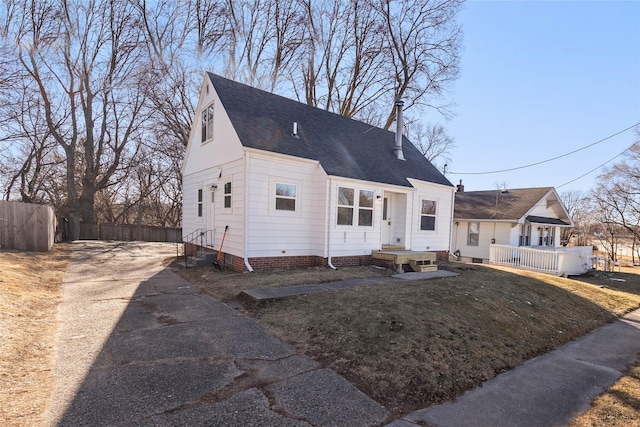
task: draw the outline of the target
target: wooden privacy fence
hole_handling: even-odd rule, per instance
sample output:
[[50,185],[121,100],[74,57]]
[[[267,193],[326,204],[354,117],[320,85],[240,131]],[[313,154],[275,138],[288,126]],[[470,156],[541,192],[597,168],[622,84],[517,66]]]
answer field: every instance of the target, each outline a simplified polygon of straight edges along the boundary
[[52,207],[47,205],[42,205],[13,201],[0,201],[0,247],[3,249],[13,249],[27,251],[37,251],[42,252],[50,250],[54,242],[56,226],[56,218]]
[[103,224],[81,224],[80,239],[87,240],[104,240],[127,241],[171,242],[182,242],[182,228],[172,228],[153,226],[101,223]]

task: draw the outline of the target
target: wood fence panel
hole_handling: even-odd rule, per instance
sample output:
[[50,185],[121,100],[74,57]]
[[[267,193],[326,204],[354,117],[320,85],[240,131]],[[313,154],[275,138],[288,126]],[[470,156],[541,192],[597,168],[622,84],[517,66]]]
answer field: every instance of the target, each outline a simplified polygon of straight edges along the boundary
[[42,252],[50,250],[54,242],[56,226],[56,219],[53,209],[47,205],[42,205],[13,201],[0,201],[0,246],[3,248],[27,251],[38,251]]
[[81,224],[81,239],[96,240],[135,241],[164,242],[182,242],[182,228],[173,228],[150,226],[145,226],[122,224],[117,224],[103,223],[101,224]]

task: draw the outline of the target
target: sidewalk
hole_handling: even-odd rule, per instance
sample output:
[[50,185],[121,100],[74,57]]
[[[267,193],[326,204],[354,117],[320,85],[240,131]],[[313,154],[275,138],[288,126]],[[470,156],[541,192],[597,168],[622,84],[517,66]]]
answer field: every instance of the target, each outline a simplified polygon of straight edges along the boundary
[[503,427],[546,427],[567,425],[573,418],[589,408],[591,400],[601,394],[620,378],[626,367],[635,362],[640,349],[640,310],[636,310],[623,318],[563,346],[552,352],[528,361],[515,369],[500,375],[465,394],[457,400],[414,412],[388,425],[387,427],[417,427],[427,424],[434,427]]

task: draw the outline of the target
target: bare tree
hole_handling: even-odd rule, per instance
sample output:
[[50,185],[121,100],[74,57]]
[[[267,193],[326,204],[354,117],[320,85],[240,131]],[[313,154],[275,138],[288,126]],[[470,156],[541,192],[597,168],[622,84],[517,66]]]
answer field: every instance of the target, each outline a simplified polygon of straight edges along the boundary
[[589,245],[589,225],[592,219],[591,215],[593,208],[590,197],[579,190],[564,191],[560,194],[560,198],[574,224],[572,228],[562,228],[561,233],[561,242],[566,245],[572,243],[578,246],[585,246]]
[[427,124],[425,125],[420,122],[414,122],[409,127],[408,135],[419,150],[427,159],[433,163],[438,161],[445,163],[451,161],[450,155],[452,150],[455,146],[455,140],[447,134],[446,130],[442,124]]
[[[395,84],[393,88],[393,99],[405,99],[405,108],[409,109],[415,105],[424,105],[435,109],[446,115],[450,113],[448,105],[439,102],[446,91],[449,83],[455,80],[459,73],[459,53],[462,36],[461,30],[455,19],[464,0],[433,0],[416,3],[408,0],[395,1],[387,0],[379,0],[380,10],[387,28],[386,33]],[[384,128],[389,129],[395,120],[396,111],[393,105],[389,105]]]
[[64,152],[66,183],[66,199],[62,210],[71,223],[70,238],[79,238],[79,222],[94,222],[94,201],[96,192],[109,185],[112,177],[122,168],[126,168],[125,158],[135,152],[142,125],[141,111],[145,102],[144,79],[139,66],[141,53],[140,31],[131,2],[123,0],[108,2],[92,1],[86,2],[25,0],[15,5],[21,10],[18,18],[8,26],[7,37],[15,41],[19,63],[42,103],[46,130]]

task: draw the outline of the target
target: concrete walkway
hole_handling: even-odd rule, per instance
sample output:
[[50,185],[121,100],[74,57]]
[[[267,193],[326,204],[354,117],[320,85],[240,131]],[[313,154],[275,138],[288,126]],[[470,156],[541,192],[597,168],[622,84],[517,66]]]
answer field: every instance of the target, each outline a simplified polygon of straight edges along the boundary
[[[270,336],[254,321],[238,314],[234,309],[204,294],[163,266],[162,260],[175,254],[174,245],[147,243],[78,242],[65,278],[57,338],[54,397],[45,417],[48,426],[182,426],[367,426],[412,427],[427,425],[438,427],[563,426],[589,406],[589,402],[617,380],[626,366],[634,362],[640,349],[640,310],[543,356],[531,360],[467,393],[456,401],[423,409],[393,421],[385,409],[332,370],[322,368],[310,358],[297,354],[286,344]],[[354,280],[355,284],[324,284],[325,289],[372,284]],[[418,277],[402,275],[404,280]]]
[[312,359],[295,353],[288,345],[270,336],[254,321],[238,314],[235,310],[202,293],[162,265],[162,260],[175,254],[175,245],[148,243],[78,242],[65,278],[57,344],[54,397],[45,417],[48,426],[180,426],[377,426],[390,421],[388,412],[332,370],[322,368]]

